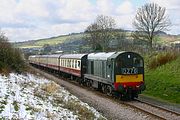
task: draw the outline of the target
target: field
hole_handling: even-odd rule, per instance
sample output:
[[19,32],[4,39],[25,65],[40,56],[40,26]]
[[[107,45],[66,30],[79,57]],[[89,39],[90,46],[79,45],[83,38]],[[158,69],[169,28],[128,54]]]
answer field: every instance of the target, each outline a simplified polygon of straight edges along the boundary
[[72,35],[65,35],[57,37],[49,38],[45,39],[35,40],[28,41],[16,43],[15,46],[19,48],[42,48],[45,44],[54,45],[55,45],[68,42],[78,39],[83,37],[83,35],[81,34],[74,34]]

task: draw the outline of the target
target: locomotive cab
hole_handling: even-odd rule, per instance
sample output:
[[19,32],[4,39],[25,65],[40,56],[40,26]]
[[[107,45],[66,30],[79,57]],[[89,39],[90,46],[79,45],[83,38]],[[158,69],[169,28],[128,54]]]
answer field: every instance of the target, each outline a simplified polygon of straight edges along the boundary
[[138,93],[141,93],[141,91],[145,90],[144,79],[144,63],[143,59],[139,54],[132,52],[125,52],[123,53],[118,55],[115,60],[114,63],[114,80],[115,90],[120,92],[122,96],[124,96],[130,98],[138,97]]

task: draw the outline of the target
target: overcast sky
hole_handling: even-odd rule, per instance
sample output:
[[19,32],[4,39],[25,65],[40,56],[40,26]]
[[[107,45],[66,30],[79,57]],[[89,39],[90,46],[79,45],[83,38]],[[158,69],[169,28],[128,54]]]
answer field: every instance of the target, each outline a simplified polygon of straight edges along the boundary
[[154,2],[167,9],[167,13],[172,23],[171,30],[167,33],[174,34],[180,34],[180,0],[0,0],[0,28],[10,40],[12,42],[16,42],[44,38],[66,34],[79,32],[83,32],[89,24],[93,23],[96,17],[101,14],[110,16],[115,19],[117,24],[117,28],[121,28],[125,29],[132,30],[132,22],[136,13],[137,8],[138,8],[145,4],[145,3]]

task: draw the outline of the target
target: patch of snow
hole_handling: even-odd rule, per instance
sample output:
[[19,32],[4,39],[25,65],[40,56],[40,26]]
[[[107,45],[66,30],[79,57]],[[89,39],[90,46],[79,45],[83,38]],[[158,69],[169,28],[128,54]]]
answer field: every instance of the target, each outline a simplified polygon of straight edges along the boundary
[[[44,78],[40,77],[30,74],[24,75],[12,73],[8,76],[8,77],[0,75],[0,119],[37,119],[46,120],[50,119],[57,120],[62,119],[71,120],[75,120],[79,118],[77,110],[73,111],[72,109],[67,109],[69,108],[65,105],[71,102],[77,103],[81,106],[86,108],[94,114],[94,119],[102,118],[106,119],[104,117],[92,107],[91,107],[86,103],[84,103],[81,101],[75,96],[70,93],[62,87],[51,81]],[[53,91],[53,93],[47,91],[49,90],[43,90],[43,86],[47,86],[53,84],[58,88],[56,88],[56,92]],[[55,86],[51,86],[49,87],[53,87]]]

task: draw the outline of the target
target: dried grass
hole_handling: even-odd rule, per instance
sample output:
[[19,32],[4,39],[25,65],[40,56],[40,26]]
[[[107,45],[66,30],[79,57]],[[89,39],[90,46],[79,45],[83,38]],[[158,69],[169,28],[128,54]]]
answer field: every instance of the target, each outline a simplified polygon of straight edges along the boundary
[[58,89],[58,85],[53,82],[49,83],[42,85],[42,90],[43,90],[51,94],[55,93]]
[[86,107],[82,105],[77,101],[76,101],[70,100],[72,101],[67,101],[69,102],[65,103],[65,107],[70,110],[75,112],[78,116],[80,120],[93,120],[95,117],[94,113]]
[[153,57],[152,58],[149,63],[148,66],[149,69],[154,69],[165,64],[174,60],[177,59],[178,55],[176,52],[162,52],[164,53],[160,53],[158,54]]

